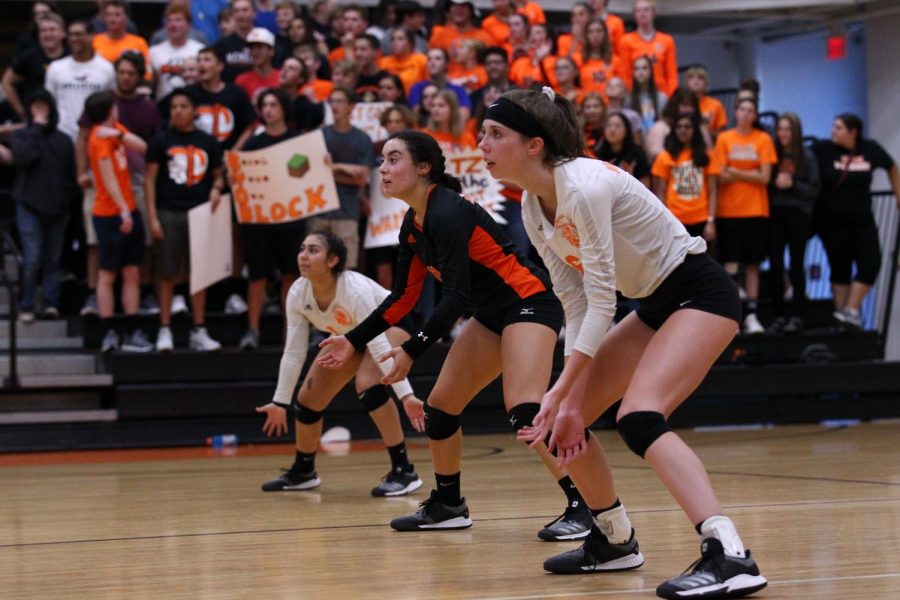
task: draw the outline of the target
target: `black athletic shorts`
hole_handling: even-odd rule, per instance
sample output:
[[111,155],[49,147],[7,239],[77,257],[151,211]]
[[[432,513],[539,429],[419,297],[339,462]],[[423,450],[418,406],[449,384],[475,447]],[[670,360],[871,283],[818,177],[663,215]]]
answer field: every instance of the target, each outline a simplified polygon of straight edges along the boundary
[[104,271],[119,272],[123,267],[143,264],[145,247],[143,221],[140,212],[136,210],[131,213],[133,224],[132,231],[124,235],[120,230],[122,219],[118,216],[111,216],[107,217],[93,216],[92,221],[97,235],[99,259],[99,268]]
[[299,275],[299,269],[297,259],[301,245],[305,236],[305,227],[303,222],[286,224],[270,225],[241,225],[240,230],[242,242],[244,260],[248,267],[250,280],[265,279],[277,269],[280,275]]
[[545,291],[521,300],[493,313],[484,313],[477,310],[473,317],[491,331],[500,335],[505,327],[514,323],[527,322],[544,324],[558,334],[564,322],[564,312],[561,304],[557,297],[550,291]]
[[747,218],[717,218],[716,223],[716,230],[718,257],[720,262],[735,262],[743,264],[759,264],[766,259],[768,252],[769,219],[764,217],[749,217]]
[[672,272],[657,288],[650,296],[639,300],[639,306],[636,312],[642,322],[657,331],[671,314],[682,308],[689,308],[711,313],[732,319],[739,324],[741,320],[741,304],[736,286],[725,270],[707,254],[688,254],[683,263]]

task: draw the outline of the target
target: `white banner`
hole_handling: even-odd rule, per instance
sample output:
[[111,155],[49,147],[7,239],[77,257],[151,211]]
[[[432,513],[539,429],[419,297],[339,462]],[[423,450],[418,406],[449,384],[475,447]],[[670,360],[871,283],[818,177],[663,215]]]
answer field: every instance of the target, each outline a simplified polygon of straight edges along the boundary
[[370,214],[368,218],[364,242],[364,249],[398,245],[398,236],[403,219],[409,207],[406,203],[396,198],[386,198],[382,191],[380,177],[377,170],[373,170],[370,182]]
[[[350,119],[352,125],[365,132],[371,138],[373,142],[385,139],[389,136],[380,123],[381,114],[393,104],[389,102],[360,102],[355,104]],[[325,102],[325,108],[324,125],[332,125],[334,122],[334,118],[329,105]]]
[[499,214],[502,210],[505,199],[502,195],[503,184],[491,176],[486,167],[482,152],[476,148],[463,148],[455,147],[451,149],[443,148],[446,164],[446,172],[460,179],[462,186],[462,195],[471,201],[480,204],[498,224],[506,225],[506,220]]
[[265,149],[247,152],[226,152],[226,165],[231,179],[234,204],[238,222],[248,224],[270,224],[290,222],[339,208],[339,201],[332,171],[325,161],[327,151],[323,134],[320,129],[288,140]]
[[229,196],[224,195],[214,213],[210,202],[206,202],[188,211],[190,250],[190,294],[194,294],[232,275],[232,235],[231,202]]

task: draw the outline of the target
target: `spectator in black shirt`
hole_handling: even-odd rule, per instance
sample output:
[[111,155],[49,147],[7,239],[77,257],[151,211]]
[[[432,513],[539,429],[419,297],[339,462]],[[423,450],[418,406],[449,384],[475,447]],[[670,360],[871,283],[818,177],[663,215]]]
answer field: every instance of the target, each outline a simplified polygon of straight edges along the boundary
[[296,57],[291,56],[285,60],[279,73],[280,83],[280,88],[286,93],[292,104],[292,108],[287,120],[301,133],[305,133],[319,127],[324,120],[324,104],[314,102],[305,95],[300,93],[300,88],[309,80],[309,68]]
[[[173,343],[170,327],[172,299],[176,281],[189,265],[190,250],[187,213],[190,209],[209,201],[214,211],[220,202],[224,184],[221,147],[216,139],[196,127],[194,122],[198,105],[195,96],[184,87],[171,92],[169,127],[157,134],[148,145],[146,159],[145,194],[150,232],[154,240],[155,263],[159,280],[160,327],[155,347],[159,351],[172,351]],[[190,335],[190,348],[199,351],[216,351],[222,346],[209,336],[204,325],[206,290],[191,295],[192,315],[194,327]]]
[[28,50],[39,46],[38,37],[38,25],[41,18],[49,14],[60,14],[59,6],[55,1],[49,0],[38,0],[32,3],[32,20],[28,30],[21,33],[17,39],[13,51],[13,55],[22,54]]
[[245,92],[234,84],[223,81],[221,77],[225,64],[222,54],[215,48],[207,47],[198,52],[198,83],[187,87],[197,100],[197,127],[210,134],[219,141],[224,150],[234,149],[239,150],[251,135],[256,116],[255,111]]
[[238,75],[253,68],[253,62],[246,39],[254,27],[255,9],[252,0],[233,0],[231,8],[235,27],[234,32],[221,38],[214,46],[223,57],[225,66],[221,79],[232,84]]
[[44,75],[49,63],[68,54],[68,50],[65,44],[65,25],[63,19],[55,13],[49,13],[40,17],[37,24],[38,34],[38,45],[22,52],[13,54],[11,65],[5,72],[2,79],[2,86],[8,100],[20,117],[25,118],[25,110],[21,100],[44,87]]
[[650,169],[646,153],[635,141],[629,120],[621,113],[617,112],[607,114],[604,125],[604,137],[595,150],[598,159],[611,163],[621,168],[650,188]]
[[[900,208],[900,170],[891,156],[877,142],[863,137],[863,122],[854,114],[845,113],[837,116],[833,124],[831,139],[818,141],[812,149],[817,158],[822,187],[817,207],[816,226],[827,253],[831,271],[831,280],[836,319],[852,327],[859,328],[862,324],[859,312],[863,300],[876,279],[882,263],[877,227],[874,221],[870,189],[874,172],[878,167],[887,170],[896,199]],[[856,263],[856,273],[851,283],[852,263]]]
[[362,102],[374,102],[378,100],[378,83],[388,73],[378,67],[377,62],[379,47],[378,39],[373,34],[361,34],[354,39],[353,50],[353,57],[358,67],[358,73],[356,91]]
[[[244,262],[248,268],[250,281],[247,296],[248,329],[240,343],[241,349],[252,350],[258,348],[260,320],[262,314],[267,280],[277,270],[281,279],[280,304],[284,311],[287,293],[299,274],[296,257],[305,233],[304,221],[294,221],[289,223],[269,224],[245,224],[240,226]],[[244,147],[245,151],[264,149],[296,136],[298,132],[287,124],[287,116],[291,114],[292,106],[288,95],[281,89],[270,89],[263,92],[257,100],[257,108],[265,128],[263,132],[250,138]]]

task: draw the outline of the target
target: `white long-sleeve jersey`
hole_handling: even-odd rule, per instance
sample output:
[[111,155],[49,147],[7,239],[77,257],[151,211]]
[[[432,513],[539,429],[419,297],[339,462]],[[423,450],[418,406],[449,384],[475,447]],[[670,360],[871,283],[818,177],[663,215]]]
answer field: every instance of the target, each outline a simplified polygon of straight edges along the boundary
[[[277,387],[273,399],[274,403],[284,406],[290,405],[292,393],[307,356],[310,324],[320,330],[338,335],[346,333],[367,317],[390,293],[368,277],[353,271],[344,271],[338,276],[335,297],[329,306],[323,310],[319,308],[314,297],[311,283],[305,278],[298,279],[291,287],[286,299],[287,331],[285,346],[280,363]],[[371,340],[367,345],[368,352],[373,356],[382,372],[386,375],[391,369],[394,361],[377,362],[378,358],[390,350],[392,346],[383,332]],[[407,379],[391,385],[398,397],[402,398],[413,392]]]
[[594,357],[615,314],[617,289],[630,298],[639,299],[650,295],[671,272],[682,263],[687,254],[699,254],[706,250],[705,240],[689,235],[684,227],[658,199],[640,182],[619,168],[598,160],[579,158],[556,167],[554,172],[557,203],[555,222],[551,224],[544,216],[537,197],[525,191],[522,202],[523,221],[529,236],[550,272],[554,290],[564,306],[566,317],[565,355],[575,350]]

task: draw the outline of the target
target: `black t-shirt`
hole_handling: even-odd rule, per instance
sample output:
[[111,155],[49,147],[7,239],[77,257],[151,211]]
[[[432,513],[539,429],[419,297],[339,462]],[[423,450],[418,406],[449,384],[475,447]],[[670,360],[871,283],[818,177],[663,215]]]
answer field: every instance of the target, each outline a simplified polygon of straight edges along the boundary
[[222,90],[216,93],[207,91],[199,84],[193,84],[188,88],[198,99],[196,124],[199,129],[211,135],[221,143],[224,150],[231,149],[245,130],[249,126],[256,120],[256,112],[245,92],[234,84],[226,83]]
[[645,152],[639,146],[634,146],[630,149],[626,147],[621,151],[616,153],[607,148],[601,143],[598,147],[598,158],[614,165],[622,169],[630,174],[638,180],[651,175],[649,163]]
[[213,181],[212,177],[213,171],[222,165],[222,151],[219,143],[210,135],[197,129],[185,133],[170,127],[163,130],[153,137],[148,145],[146,159],[148,163],[157,163],[159,168],[156,180],[156,208],[177,211],[186,211],[207,201]]
[[[260,150],[272,146],[299,135],[297,130],[289,128],[285,133],[279,136],[272,136],[265,132],[261,133],[250,138],[244,146],[242,151]],[[299,220],[285,223],[267,224],[243,224],[242,227],[251,228],[264,228],[266,231],[302,229],[305,227],[303,220]]]
[[293,122],[298,131],[305,133],[311,131],[320,127],[324,120],[324,104],[312,102],[309,98],[300,93],[293,101]]
[[[12,57],[11,66],[13,72],[24,79],[18,84],[17,89],[24,104],[30,94],[44,87],[45,74],[49,63],[55,60],[48,57],[40,46],[29,49],[21,54],[17,54]],[[66,57],[69,53],[65,48],[62,54],[56,58]]]
[[829,140],[820,140],[813,145],[812,149],[818,163],[821,182],[821,201],[823,206],[831,211],[859,213],[871,211],[871,197],[870,190],[874,170],[878,168],[890,169],[894,165],[894,161],[881,145],[872,140],[864,139],[860,142],[858,151],[853,153]]
[[236,77],[240,74],[251,69],[253,65],[249,47],[244,39],[240,37],[237,33],[232,33],[216,42],[215,48],[221,50],[226,60],[225,68],[221,76],[223,81],[233,83]]

